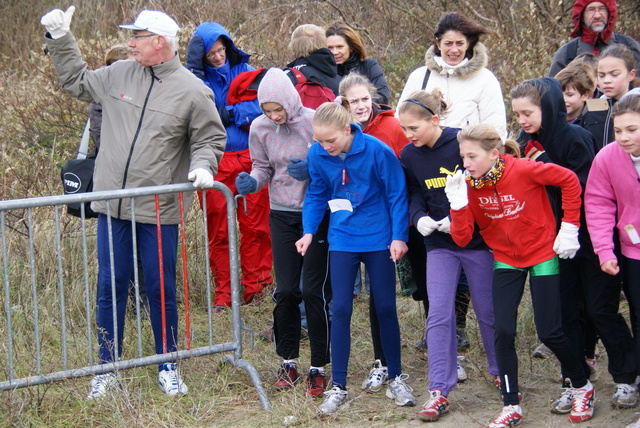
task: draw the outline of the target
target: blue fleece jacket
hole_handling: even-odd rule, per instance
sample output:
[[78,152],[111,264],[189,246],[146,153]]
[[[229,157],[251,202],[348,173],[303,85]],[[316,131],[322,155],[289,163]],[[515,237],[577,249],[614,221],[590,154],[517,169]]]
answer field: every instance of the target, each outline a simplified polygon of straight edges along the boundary
[[[199,45],[190,41],[187,58],[187,67],[202,79],[207,86],[214,92],[215,101],[226,128],[227,140],[225,151],[230,152],[243,150],[248,148],[249,127],[252,121],[262,113],[257,99],[243,102],[231,106],[227,106],[227,97],[229,88],[232,81],[237,75],[243,72],[254,70],[248,63],[250,56],[236,47],[227,31],[218,23],[205,22],[196,28],[193,39],[202,39],[203,53],[189,52]],[[205,59],[206,53],[221,36],[226,48],[227,61],[222,67],[212,67],[206,64]],[[194,54],[201,57],[195,59]],[[225,111],[220,111],[223,105]]]
[[326,211],[328,201],[332,199],[348,199],[353,207],[353,211],[341,210],[331,213],[328,237],[331,251],[358,252],[382,251],[388,248],[392,240],[407,241],[409,220],[408,207],[405,179],[402,168],[393,151],[385,144],[374,137],[362,133],[358,125],[352,124],[353,141],[349,150],[343,160],[340,156],[332,156],[317,142],[312,145],[307,156],[310,179],[303,207],[303,225],[304,233],[315,233]]

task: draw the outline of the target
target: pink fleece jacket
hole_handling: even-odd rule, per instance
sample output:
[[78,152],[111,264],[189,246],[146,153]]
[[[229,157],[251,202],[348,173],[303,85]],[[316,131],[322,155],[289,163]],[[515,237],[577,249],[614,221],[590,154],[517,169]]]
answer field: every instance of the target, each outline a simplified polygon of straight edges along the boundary
[[596,156],[593,162],[587,182],[585,194],[585,203],[586,221],[593,246],[601,264],[608,260],[615,259],[614,251],[613,232],[614,227],[618,228],[622,254],[631,259],[640,260],[640,244],[633,244],[625,226],[632,225],[640,235],[640,179],[635,169],[629,154],[625,153],[618,143],[614,142],[605,146]]

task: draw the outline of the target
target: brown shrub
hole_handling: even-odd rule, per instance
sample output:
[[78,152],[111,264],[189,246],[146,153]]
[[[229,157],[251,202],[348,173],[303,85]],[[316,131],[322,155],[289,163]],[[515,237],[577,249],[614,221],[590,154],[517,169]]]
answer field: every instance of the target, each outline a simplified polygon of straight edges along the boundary
[[[291,59],[286,47],[291,31],[298,25],[309,22],[322,25],[339,18],[360,31],[367,45],[368,55],[379,60],[385,70],[392,92],[392,105],[398,97],[410,72],[423,63],[424,54],[432,39],[433,28],[443,11],[459,10],[492,30],[494,34],[483,39],[490,52],[490,66],[500,81],[505,95],[515,85],[525,79],[546,75],[554,51],[569,39],[571,2],[558,2],[554,0],[459,0],[428,2],[421,0],[381,0],[374,2],[347,0],[322,1],[318,0],[279,1],[249,0],[232,3],[215,0],[185,0],[145,1],[87,0],[78,7],[73,18],[72,29],[80,43],[85,59],[93,69],[99,67],[105,50],[116,41],[126,39],[127,33],[118,29],[118,24],[132,21],[141,8],[163,9],[174,16],[183,27],[180,48],[183,55],[189,38],[198,24],[207,20],[214,20],[224,25],[243,49],[253,55],[252,63],[256,66],[283,66]],[[29,8],[17,0],[5,0],[0,7],[0,25],[9,36],[0,49],[0,97],[3,101],[3,112],[0,123],[3,165],[12,165],[17,172],[21,163],[15,149],[41,151],[51,160],[50,180],[57,180],[58,167],[61,161],[74,153],[86,118],[86,105],[75,100],[60,89],[49,60],[43,52],[43,29],[39,22],[40,16],[52,8],[68,6],[51,0],[41,1]],[[640,39],[637,24],[640,7],[635,0],[620,0],[617,31]],[[22,196],[3,185],[2,198]]]

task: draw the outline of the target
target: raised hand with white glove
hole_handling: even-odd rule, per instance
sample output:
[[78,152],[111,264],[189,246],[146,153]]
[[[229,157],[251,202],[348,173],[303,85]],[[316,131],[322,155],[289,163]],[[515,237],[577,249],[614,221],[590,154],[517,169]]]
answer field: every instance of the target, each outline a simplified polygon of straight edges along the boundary
[[67,34],[70,30],[70,24],[76,6],[71,6],[64,12],[59,9],[55,9],[44,15],[41,19],[41,23],[49,33],[52,39],[57,39]]
[[422,216],[418,221],[416,225],[416,229],[425,237],[430,235],[434,231],[438,229],[439,224],[429,216]]
[[578,238],[579,231],[579,227],[567,222],[562,222],[561,227],[555,240],[553,247],[553,249],[561,259],[571,259],[575,257],[577,251],[579,250],[580,246]]
[[467,186],[464,175],[460,169],[453,175],[447,176],[445,192],[450,204],[450,208],[454,210],[458,210],[463,208],[468,205]]
[[214,179],[211,173],[207,170],[203,168],[195,168],[194,170],[190,171],[188,175],[188,179],[193,182],[193,186],[197,188],[208,188],[212,187],[214,183]]
[[439,225],[437,230],[443,233],[451,234],[450,229],[451,221],[449,217],[450,216],[447,216],[436,223]]
[[257,189],[257,180],[246,172],[240,172],[237,177],[235,182],[237,190],[239,194],[244,195],[255,192]]

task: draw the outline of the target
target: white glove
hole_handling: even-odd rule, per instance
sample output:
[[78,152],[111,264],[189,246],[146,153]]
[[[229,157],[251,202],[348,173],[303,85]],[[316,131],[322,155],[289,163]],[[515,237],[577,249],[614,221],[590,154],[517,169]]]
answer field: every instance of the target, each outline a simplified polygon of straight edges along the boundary
[[450,230],[451,221],[448,216],[444,218],[437,222],[438,226],[438,231],[449,234],[451,233]]
[[212,175],[208,170],[201,168],[197,168],[191,171],[190,171],[188,175],[188,179],[193,182],[193,186],[197,188],[208,188],[213,187],[214,179]]
[[422,216],[418,221],[416,225],[417,230],[425,237],[430,235],[434,231],[438,228],[439,224],[430,217],[428,216]]
[[464,175],[460,169],[453,175],[447,176],[445,192],[450,204],[450,208],[454,210],[458,210],[463,208],[468,205],[467,186]]
[[565,259],[571,259],[575,257],[577,251],[579,250],[580,246],[578,239],[579,227],[567,222],[562,222],[561,227],[556,238],[552,249],[557,253],[560,258]]
[[55,9],[44,15],[41,19],[41,23],[50,34],[52,39],[57,39],[68,33],[70,29],[70,23],[75,10],[75,6],[70,6],[64,13],[59,9]]

